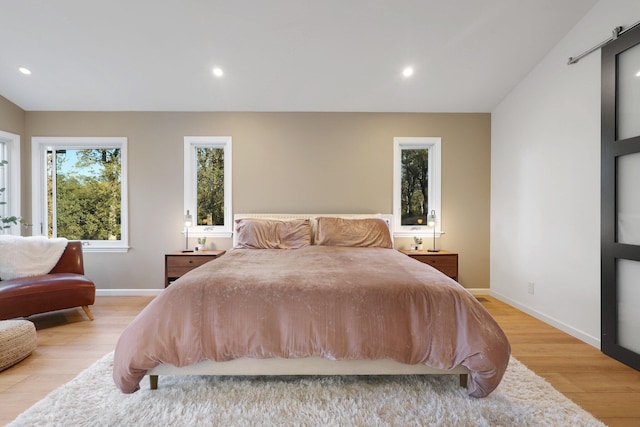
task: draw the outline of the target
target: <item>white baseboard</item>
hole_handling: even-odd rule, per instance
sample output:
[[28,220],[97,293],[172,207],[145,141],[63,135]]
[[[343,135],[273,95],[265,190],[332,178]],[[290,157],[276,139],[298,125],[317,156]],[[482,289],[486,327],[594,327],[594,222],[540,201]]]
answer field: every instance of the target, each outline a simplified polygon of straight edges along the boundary
[[600,339],[583,332],[552,317],[546,315],[532,308],[518,302],[495,291],[491,291],[490,295],[544,322],[578,339],[599,349],[601,349],[601,343]]
[[156,296],[160,294],[163,289],[96,289],[96,296]]
[[490,289],[488,288],[467,288],[467,289],[471,294],[475,296],[490,295]]

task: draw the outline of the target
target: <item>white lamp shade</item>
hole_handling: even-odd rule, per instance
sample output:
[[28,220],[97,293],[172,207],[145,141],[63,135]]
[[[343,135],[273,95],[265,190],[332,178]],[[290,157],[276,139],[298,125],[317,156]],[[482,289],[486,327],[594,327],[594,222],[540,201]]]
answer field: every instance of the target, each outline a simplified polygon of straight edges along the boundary
[[427,221],[429,226],[435,226],[436,221],[436,217],[435,212],[436,211],[432,210],[430,215],[428,216]]

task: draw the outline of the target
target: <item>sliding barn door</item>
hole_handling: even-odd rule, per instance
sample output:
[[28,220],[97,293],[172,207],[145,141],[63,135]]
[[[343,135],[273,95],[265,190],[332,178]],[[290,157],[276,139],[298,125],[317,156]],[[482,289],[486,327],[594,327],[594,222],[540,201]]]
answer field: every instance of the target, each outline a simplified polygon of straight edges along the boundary
[[601,245],[602,275],[601,280],[602,314],[602,351],[620,361],[640,370],[640,26],[621,35],[602,50],[602,157],[601,161],[602,183],[602,240]]

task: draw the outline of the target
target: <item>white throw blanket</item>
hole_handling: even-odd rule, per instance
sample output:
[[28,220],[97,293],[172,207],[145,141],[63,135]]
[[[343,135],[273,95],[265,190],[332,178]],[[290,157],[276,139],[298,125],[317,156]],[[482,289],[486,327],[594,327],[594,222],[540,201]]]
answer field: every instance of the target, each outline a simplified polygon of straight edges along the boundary
[[32,236],[26,237],[7,235],[0,235],[0,280],[10,280],[16,278],[47,274],[57,263],[65,249],[68,241],[64,238],[49,239],[43,236]]

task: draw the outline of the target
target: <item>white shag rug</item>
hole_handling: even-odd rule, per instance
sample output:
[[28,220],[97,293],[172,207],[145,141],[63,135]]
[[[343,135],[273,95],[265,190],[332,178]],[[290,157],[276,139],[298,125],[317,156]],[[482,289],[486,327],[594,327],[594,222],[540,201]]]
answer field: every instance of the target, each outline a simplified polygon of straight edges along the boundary
[[142,390],[130,395],[121,394],[110,378],[114,353],[110,353],[20,415],[9,426],[301,426],[555,426],[605,426],[512,357],[502,383],[490,396],[482,399],[470,398],[457,383],[457,376],[409,376],[255,377],[212,377],[200,376],[184,377],[170,376],[160,377],[158,390],[149,390],[148,378],[143,379]]

